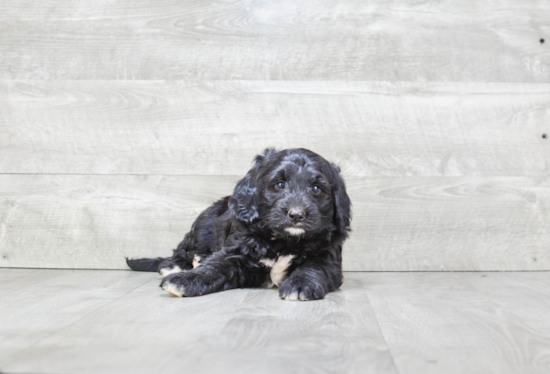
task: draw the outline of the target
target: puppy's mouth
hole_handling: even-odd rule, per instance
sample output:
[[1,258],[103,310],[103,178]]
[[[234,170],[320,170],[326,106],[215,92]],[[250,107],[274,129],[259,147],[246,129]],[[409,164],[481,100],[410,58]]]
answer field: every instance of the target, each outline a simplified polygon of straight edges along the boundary
[[306,230],[299,224],[288,227],[287,226],[284,230],[286,233],[292,236],[300,236],[304,234],[305,234]]

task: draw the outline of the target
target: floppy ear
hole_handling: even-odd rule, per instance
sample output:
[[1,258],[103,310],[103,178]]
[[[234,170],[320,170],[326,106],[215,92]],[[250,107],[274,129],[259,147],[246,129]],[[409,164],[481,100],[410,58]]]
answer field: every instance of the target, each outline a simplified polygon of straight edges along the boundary
[[338,166],[334,165],[331,165],[332,176],[331,180],[332,188],[332,195],[334,207],[334,214],[333,221],[337,228],[338,232],[344,235],[351,231],[350,225],[351,219],[351,202],[347,194],[344,181],[340,174],[340,170]]
[[257,209],[258,207],[258,193],[255,178],[255,172],[256,166],[249,171],[245,177],[238,182],[228,203],[231,210],[238,220],[244,221],[248,223],[252,222],[259,217]]
[[254,165],[250,171],[238,182],[228,203],[231,210],[238,220],[250,223],[259,217],[258,209],[259,199],[259,193],[257,183],[258,173],[265,161],[270,158],[276,151],[273,149],[266,149],[263,155],[256,156]]

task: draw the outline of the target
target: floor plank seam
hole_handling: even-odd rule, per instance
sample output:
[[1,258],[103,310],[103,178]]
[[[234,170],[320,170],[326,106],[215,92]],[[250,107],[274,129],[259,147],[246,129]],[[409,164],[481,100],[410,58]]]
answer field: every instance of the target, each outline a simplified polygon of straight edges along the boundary
[[384,342],[386,346],[391,359],[392,364],[395,369],[396,374],[401,374],[401,373],[397,365],[393,354],[387,340],[381,325],[379,321],[379,318],[372,304],[371,299],[369,295],[368,286],[366,290],[366,294],[368,301],[369,307],[371,310],[376,320],[376,323],[379,329],[381,335],[384,340]]

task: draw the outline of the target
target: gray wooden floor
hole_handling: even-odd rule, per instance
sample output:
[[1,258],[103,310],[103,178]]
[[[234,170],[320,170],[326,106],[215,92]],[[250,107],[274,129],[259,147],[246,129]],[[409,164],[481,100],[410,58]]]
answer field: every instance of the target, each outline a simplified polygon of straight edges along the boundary
[[343,288],[322,301],[308,302],[288,302],[280,300],[276,290],[252,289],[235,290],[198,298],[174,298],[160,290],[158,274],[124,271],[76,270],[0,269],[0,372],[6,373],[323,373],[549,373],[550,366],[550,272],[447,272],[385,273],[347,272]]

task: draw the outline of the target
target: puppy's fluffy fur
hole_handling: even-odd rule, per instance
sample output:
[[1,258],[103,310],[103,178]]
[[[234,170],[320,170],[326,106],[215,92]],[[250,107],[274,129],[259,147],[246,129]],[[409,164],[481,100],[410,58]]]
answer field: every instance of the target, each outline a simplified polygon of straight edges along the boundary
[[126,260],[131,269],[142,271],[159,271],[164,277],[160,286],[175,296],[197,296],[234,288],[253,287],[279,287],[279,297],[288,300],[309,300],[322,299],[326,294],[339,288],[343,280],[341,267],[342,255],[342,246],[350,231],[351,205],[339,168],[313,152],[305,149],[291,149],[278,152],[268,148],[263,155],[256,156],[254,166],[237,184],[232,195],[218,201],[201,213],[188,233],[170,258]]

